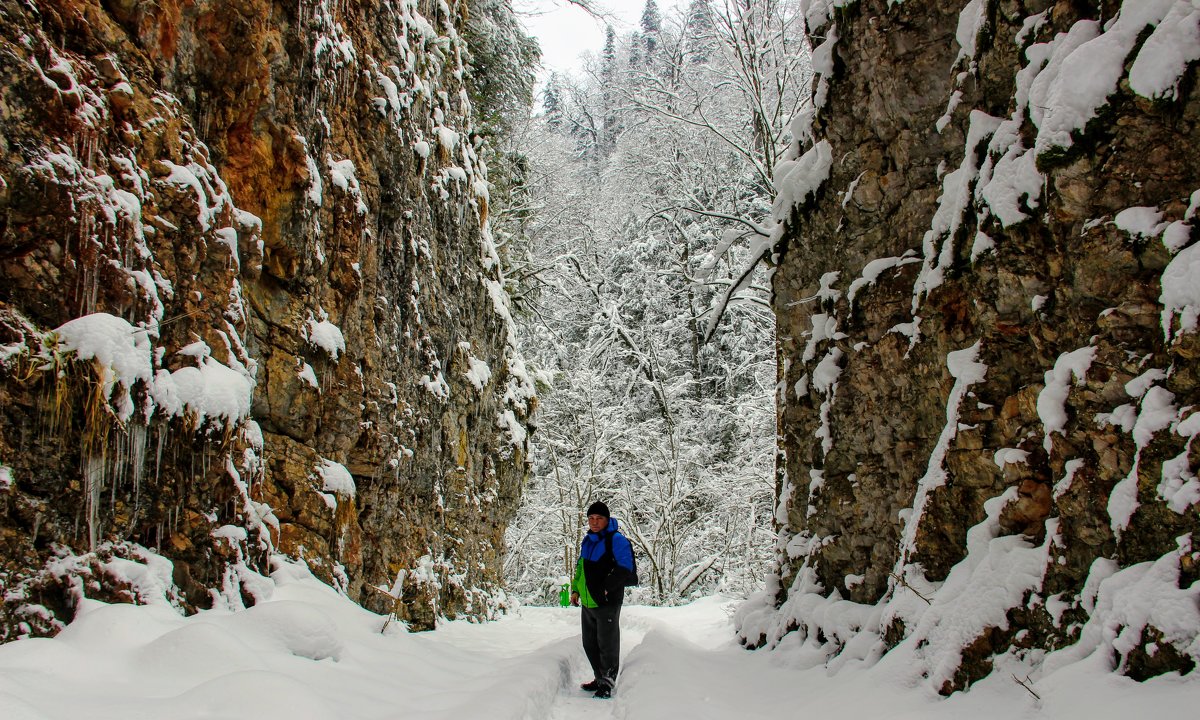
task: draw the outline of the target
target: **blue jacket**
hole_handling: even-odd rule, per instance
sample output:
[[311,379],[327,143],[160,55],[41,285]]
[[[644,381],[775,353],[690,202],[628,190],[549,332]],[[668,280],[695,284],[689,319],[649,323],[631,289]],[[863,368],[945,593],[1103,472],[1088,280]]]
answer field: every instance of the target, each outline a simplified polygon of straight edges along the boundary
[[[618,521],[610,517],[608,527],[600,533],[588,532],[583,539],[571,591],[579,592],[581,604],[585,607],[592,607],[622,604],[624,595],[624,589],[634,570],[632,547],[628,539],[618,531]],[[612,539],[612,556],[607,556],[606,539],[610,535]]]

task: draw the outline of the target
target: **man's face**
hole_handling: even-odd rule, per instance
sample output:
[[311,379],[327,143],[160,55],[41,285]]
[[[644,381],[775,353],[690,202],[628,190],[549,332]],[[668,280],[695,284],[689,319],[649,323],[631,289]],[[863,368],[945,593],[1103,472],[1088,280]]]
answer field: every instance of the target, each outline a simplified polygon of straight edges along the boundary
[[608,523],[608,518],[602,515],[596,514],[592,514],[587,517],[589,531],[595,533],[599,533],[607,527]]

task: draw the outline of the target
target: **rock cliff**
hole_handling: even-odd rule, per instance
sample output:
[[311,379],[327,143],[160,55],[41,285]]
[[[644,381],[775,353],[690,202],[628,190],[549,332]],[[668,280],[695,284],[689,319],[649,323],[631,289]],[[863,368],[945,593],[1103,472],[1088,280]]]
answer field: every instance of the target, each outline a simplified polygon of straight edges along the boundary
[[439,615],[487,616],[501,603],[499,549],[526,470],[526,420],[536,398],[515,350],[497,254],[488,229],[488,185],[467,87],[466,0],[239,1],[1,0],[0,9],[0,585],[4,587],[0,640],[55,632],[83,597],[131,600],[163,595],[182,608],[247,605],[270,590],[263,577],[277,553],[303,559],[321,577],[364,605],[428,629]]
[[825,651],[830,663],[876,658],[903,644],[920,660],[915,671],[943,695],[964,688],[1003,661],[1037,675],[1097,652],[1113,669],[1136,679],[1195,668],[1199,655],[1200,446],[1199,244],[1200,148],[1200,11],[1193,2],[1004,0],[959,1],[813,0],[802,4],[813,39],[814,109],[792,122],[797,146],[777,174],[777,218],[786,222],[773,282],[778,328],[780,440],[777,572],[767,593],[742,609],[739,632],[748,646],[775,645],[791,633]]

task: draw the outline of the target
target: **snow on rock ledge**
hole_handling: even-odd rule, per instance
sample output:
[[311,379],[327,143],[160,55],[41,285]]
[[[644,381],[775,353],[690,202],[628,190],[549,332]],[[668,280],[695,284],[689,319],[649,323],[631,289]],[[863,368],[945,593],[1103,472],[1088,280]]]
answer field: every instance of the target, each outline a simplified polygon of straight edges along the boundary
[[[1113,660],[1109,669],[1139,680],[1179,672],[1191,683],[1200,666],[1200,619],[1196,615],[1200,482],[1199,256],[1196,226],[1200,156],[1179,149],[1200,146],[1200,125],[1178,120],[1200,116],[1200,93],[1188,79],[1200,64],[1200,16],[1193,0],[1015,4],[812,0],[803,4],[809,27],[828,40],[818,61],[824,73],[797,134],[811,150],[781,169],[775,213],[788,223],[777,239],[773,286],[779,348],[780,489],[776,562],[764,593],[742,606],[738,630],[745,645],[800,648],[833,671],[850,663],[883,663],[940,694],[956,693],[996,671],[1054,685],[1075,663]],[[835,393],[814,392],[812,379],[840,352]],[[815,191],[826,181],[854,198]],[[1017,7],[1046,10],[1023,18]]]
[[[93,360],[100,376],[104,395],[113,402],[118,418],[124,421],[129,420],[134,411],[131,390],[137,382],[148,383],[152,380],[151,345],[146,330],[132,326],[127,321],[106,313],[96,313],[69,321],[54,330],[61,350],[75,355],[80,360]],[[112,398],[119,384],[120,396]]]
[[[383,0],[368,7],[324,0],[279,8],[283,22],[249,22],[236,6],[218,2],[199,14],[141,3],[134,18],[119,7],[64,0],[50,16],[27,4],[11,7],[2,26],[6,101],[0,129],[10,151],[0,159],[0,208],[9,219],[0,247],[0,440],[6,472],[0,515],[0,586],[36,580],[56,611],[70,614],[72,585],[41,574],[55,546],[80,552],[123,540],[154,549],[175,561],[182,606],[241,608],[273,552],[304,558],[314,573],[357,601],[422,628],[436,625],[438,614],[488,617],[501,607],[502,539],[526,470],[527,420],[535,403],[515,347],[498,255],[487,226],[487,172],[467,86],[466,5]],[[367,587],[428,554],[441,581],[394,599]],[[57,631],[53,611],[22,613],[5,601],[0,604],[0,640]],[[361,485],[313,479],[319,458],[337,458]],[[457,346],[464,341],[483,364],[464,367]],[[57,345],[44,354],[52,328],[60,328]]]
[[782,223],[787,221],[796,207],[803,204],[813,197],[828,178],[832,164],[831,145],[823,140],[818,142],[795,161],[783,161],[776,166],[774,184],[777,193],[773,208],[773,216],[776,221]]
[[143,421],[159,411],[168,416],[189,415],[198,427],[204,425],[211,419],[231,429],[248,418],[254,383],[253,376],[244,368],[239,372],[213,359],[207,345],[198,354],[199,367],[184,367],[174,371],[152,368],[152,348],[146,329],[133,327],[127,321],[105,313],[96,313],[67,322],[54,330],[60,351],[72,353],[80,360],[92,360],[99,374],[105,395],[112,402],[118,419],[124,422],[132,418],[135,410],[130,391],[141,382],[148,391],[148,403],[141,408]]

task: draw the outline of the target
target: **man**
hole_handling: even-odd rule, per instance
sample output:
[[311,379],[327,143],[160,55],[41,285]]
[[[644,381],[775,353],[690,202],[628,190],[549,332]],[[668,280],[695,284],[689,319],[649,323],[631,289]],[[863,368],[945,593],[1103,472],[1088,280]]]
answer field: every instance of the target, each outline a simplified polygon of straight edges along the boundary
[[627,538],[618,531],[618,525],[604,502],[594,502],[587,510],[588,533],[584,537],[572,585],[570,600],[572,606],[581,605],[582,644],[594,674],[594,680],[580,685],[583,690],[594,691],[594,698],[610,698],[616,680],[619,666],[620,635],[619,620],[625,587],[634,583],[636,575],[632,548]]

